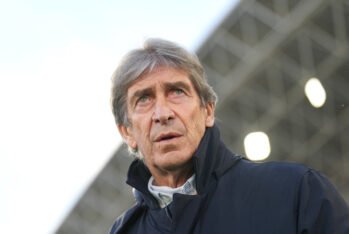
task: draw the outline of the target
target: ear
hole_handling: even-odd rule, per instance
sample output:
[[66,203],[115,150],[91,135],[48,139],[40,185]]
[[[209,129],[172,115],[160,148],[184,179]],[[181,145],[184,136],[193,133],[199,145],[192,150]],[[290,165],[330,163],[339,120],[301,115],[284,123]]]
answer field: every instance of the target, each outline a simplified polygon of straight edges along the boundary
[[118,127],[119,132],[126,143],[127,145],[133,149],[135,149],[137,148],[137,144],[133,136],[131,127],[127,127],[123,125],[120,124],[116,127]]
[[214,124],[214,118],[215,108],[215,104],[211,102],[209,103],[207,103],[205,108],[206,110],[206,114],[207,114],[205,123],[206,125],[206,127],[212,127]]

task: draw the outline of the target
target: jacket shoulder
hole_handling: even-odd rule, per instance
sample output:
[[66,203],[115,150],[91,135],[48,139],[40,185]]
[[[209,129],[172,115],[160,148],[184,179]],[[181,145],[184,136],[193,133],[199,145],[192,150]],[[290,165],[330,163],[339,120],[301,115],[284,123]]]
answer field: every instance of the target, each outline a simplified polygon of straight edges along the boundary
[[304,176],[308,174],[311,169],[304,165],[295,163],[283,162],[267,162],[259,163],[253,162],[243,159],[228,173],[224,177],[224,181],[228,182],[235,181],[245,189],[261,189],[264,191],[280,191],[293,190],[295,194],[303,180]]
[[128,223],[132,220],[132,218],[138,214],[141,209],[141,205],[138,203],[137,203],[127,210],[116,219],[114,223],[110,229],[109,234],[113,234],[122,233],[122,230],[126,225]]
[[275,176],[284,176],[291,177],[297,179],[302,179],[302,177],[310,171],[312,170],[312,169],[302,164],[297,163],[285,162],[272,162],[274,161],[268,162],[258,163],[249,161],[247,160],[242,160],[241,167],[243,170],[249,173],[254,174],[258,176],[274,177]]

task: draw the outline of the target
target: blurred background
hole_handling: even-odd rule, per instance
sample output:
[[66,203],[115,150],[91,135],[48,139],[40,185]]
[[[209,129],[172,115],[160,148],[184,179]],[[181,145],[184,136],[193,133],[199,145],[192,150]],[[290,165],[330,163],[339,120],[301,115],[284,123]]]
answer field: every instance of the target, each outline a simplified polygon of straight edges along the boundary
[[206,69],[209,82],[218,93],[219,99],[216,115],[224,140],[230,149],[255,161],[267,161],[276,160],[303,163],[324,173],[334,183],[345,199],[349,202],[349,81],[347,77],[349,73],[349,2],[345,0],[293,0],[189,1],[128,1],[124,3],[115,1],[59,2],[37,1],[1,3],[0,12],[1,35],[0,74],[0,141],[0,233],[7,233],[94,233],[106,233],[117,216],[134,203],[131,188],[124,183],[129,164],[132,160],[117,133],[109,105],[110,77],[121,56],[130,49],[140,46],[144,38],[156,36],[175,41],[198,54]]
[[[110,91],[110,77],[123,54],[129,50],[139,46],[148,37],[161,37],[176,41],[194,52],[230,11],[236,1],[224,0],[182,0],[170,1],[152,0],[148,1],[136,0],[121,1],[109,0],[62,0],[58,1],[36,0],[0,0],[0,233],[13,234],[19,233],[40,234],[54,233],[58,230],[65,218],[78,202],[81,197],[108,164],[121,143],[109,105]],[[100,218],[90,223],[93,228],[77,223],[75,229],[68,228],[66,233],[104,233],[109,227],[118,209],[113,213],[104,215],[110,219],[102,222]],[[117,177],[114,182],[123,181],[123,177]],[[115,197],[121,197],[116,192]],[[92,201],[91,206],[97,205]]]

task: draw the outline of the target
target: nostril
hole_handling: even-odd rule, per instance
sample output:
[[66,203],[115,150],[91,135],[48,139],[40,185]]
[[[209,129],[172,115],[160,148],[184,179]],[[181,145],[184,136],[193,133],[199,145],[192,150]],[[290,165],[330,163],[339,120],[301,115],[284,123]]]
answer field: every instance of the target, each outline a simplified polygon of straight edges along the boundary
[[167,114],[169,115],[164,115],[158,116],[154,115],[153,119],[155,123],[165,124],[169,123],[167,122],[174,119],[174,118],[173,114]]
[[174,113],[169,105],[166,104],[168,103],[161,102],[159,101],[154,109],[153,116],[153,121],[156,123],[165,124],[170,120],[174,119]]

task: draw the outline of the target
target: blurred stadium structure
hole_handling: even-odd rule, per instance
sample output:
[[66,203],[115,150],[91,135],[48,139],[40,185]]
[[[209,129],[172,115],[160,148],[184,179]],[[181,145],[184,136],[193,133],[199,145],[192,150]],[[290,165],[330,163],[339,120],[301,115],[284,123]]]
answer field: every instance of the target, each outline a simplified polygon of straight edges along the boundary
[[[251,131],[263,131],[267,133],[271,142],[271,156],[266,160],[279,160],[303,163],[323,172],[332,180],[348,202],[349,200],[349,162],[349,44],[349,1],[345,0],[243,0],[209,37],[197,52],[206,69],[209,82],[217,92],[220,100],[217,107],[217,120],[226,143],[233,151],[243,154],[243,137]],[[87,234],[106,233],[116,217],[133,204],[134,200],[131,189],[124,183],[129,163],[133,160],[128,155],[126,147],[122,146],[91,185],[56,232],[62,234],[82,233]],[[321,108],[313,108],[304,95],[304,84],[311,77],[317,77],[322,83],[327,93],[326,104]]]

